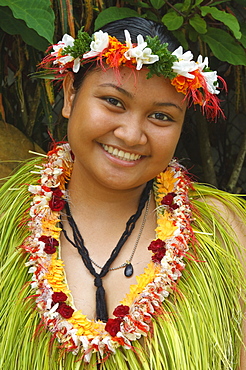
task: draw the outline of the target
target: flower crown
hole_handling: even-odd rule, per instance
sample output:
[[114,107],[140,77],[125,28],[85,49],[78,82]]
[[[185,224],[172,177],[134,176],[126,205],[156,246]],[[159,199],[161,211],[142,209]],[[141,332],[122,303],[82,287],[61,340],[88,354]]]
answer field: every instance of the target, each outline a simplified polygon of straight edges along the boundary
[[168,43],[161,44],[157,35],[153,38],[147,36],[145,41],[142,35],[137,35],[137,44],[132,44],[130,34],[128,30],[124,30],[125,38],[125,44],[121,43],[114,37],[109,36],[108,33],[101,30],[96,32],[91,36],[81,29],[78,33],[78,38],[76,39],[67,34],[56,44],[51,46],[48,50],[53,49],[51,53],[44,58],[40,65],[42,67],[46,67],[48,63],[53,62],[54,67],[48,69],[55,74],[55,78],[62,78],[70,69],[76,74],[82,66],[89,62],[97,61],[104,71],[107,67],[118,70],[120,66],[126,66],[140,71],[143,66],[149,69],[147,76],[148,79],[154,75],[163,76],[170,79],[171,83],[175,87],[177,91],[183,93],[189,104],[199,104],[202,108],[203,113],[210,119],[216,119],[219,114],[224,116],[219,104],[218,93],[218,79],[220,79],[225,87],[225,83],[223,79],[217,75],[217,71],[211,71],[208,66],[208,57],[203,58],[200,54],[196,62],[193,59],[193,54],[189,51],[184,52],[181,46],[171,53],[168,49]]

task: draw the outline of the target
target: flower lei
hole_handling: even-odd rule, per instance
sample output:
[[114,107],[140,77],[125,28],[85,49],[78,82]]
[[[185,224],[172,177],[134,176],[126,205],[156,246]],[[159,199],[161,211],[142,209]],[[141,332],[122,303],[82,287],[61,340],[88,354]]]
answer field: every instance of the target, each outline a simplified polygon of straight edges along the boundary
[[81,29],[78,33],[78,38],[76,39],[67,34],[63,36],[62,40],[48,49],[53,48],[53,51],[43,59],[39,66],[46,68],[47,65],[52,62],[55,67],[48,69],[55,74],[55,78],[60,78],[59,75],[64,77],[70,68],[75,73],[79,72],[80,66],[90,62],[97,61],[105,71],[105,63],[110,68],[118,70],[120,66],[126,66],[137,70],[141,70],[144,64],[149,70],[147,79],[155,75],[171,79],[171,84],[175,87],[177,91],[184,94],[190,105],[193,103],[201,106],[208,119],[215,119],[218,115],[223,113],[219,105],[219,100],[217,96],[219,94],[218,85],[218,79],[220,79],[225,87],[225,82],[221,77],[217,76],[217,72],[209,69],[207,56],[203,59],[200,54],[196,62],[193,59],[193,54],[189,51],[184,52],[181,46],[171,53],[168,49],[168,43],[161,44],[157,35],[153,38],[147,36],[145,41],[142,35],[137,35],[137,44],[132,44],[129,31],[125,29],[125,44],[123,44],[114,37],[109,36],[108,33],[101,30],[94,33],[91,37]]
[[154,192],[157,205],[157,218],[156,239],[152,241],[148,248],[152,253],[152,260],[147,267],[144,274],[137,277],[137,284],[131,286],[130,291],[113,312],[114,318],[109,319],[107,323],[90,320],[74,307],[72,297],[66,282],[64,264],[59,255],[59,237],[61,230],[58,226],[61,211],[64,206],[66,194],[65,185],[71,174],[73,163],[69,144],[59,145],[49,152],[47,158],[40,171],[41,177],[37,185],[30,185],[29,190],[33,196],[30,209],[31,222],[29,221],[30,236],[25,239],[23,246],[24,250],[30,254],[27,265],[32,276],[31,287],[36,291],[35,298],[37,309],[46,327],[67,351],[72,351],[74,355],[80,353],[85,362],[89,362],[93,352],[99,352],[101,357],[115,353],[116,348],[122,346],[128,349],[132,348],[131,342],[147,335],[150,329],[152,317],[161,314],[161,304],[173,290],[185,267],[183,260],[188,250],[188,245],[194,237],[191,226],[192,216],[188,196],[188,191],[191,185],[183,167],[173,160],[164,172],[158,175],[154,183]]

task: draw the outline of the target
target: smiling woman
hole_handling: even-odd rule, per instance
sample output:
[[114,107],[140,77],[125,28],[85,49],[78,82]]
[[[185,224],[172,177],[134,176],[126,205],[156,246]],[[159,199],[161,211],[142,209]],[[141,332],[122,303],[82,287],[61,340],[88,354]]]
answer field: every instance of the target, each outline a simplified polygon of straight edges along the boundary
[[3,260],[4,307],[2,318],[3,335],[0,368],[30,370],[30,363],[35,370],[130,369],[184,370],[199,369],[245,369],[243,353],[240,361],[240,351],[243,341],[242,325],[245,299],[245,277],[243,273],[246,217],[244,203],[239,197],[192,182],[185,169],[172,157],[180,136],[187,106],[197,103],[208,117],[215,118],[221,111],[218,98],[219,88],[217,73],[209,70],[207,58],[198,57],[196,63],[190,51],[185,52],[173,42],[163,27],[145,19],[131,18],[109,24],[92,36],[80,31],[77,40],[66,34],[41,64],[52,69],[55,76],[63,77],[64,99],[63,115],[68,118],[68,143],[56,144],[47,155],[29,162],[22,168],[2,187],[0,198],[2,206],[1,233]]

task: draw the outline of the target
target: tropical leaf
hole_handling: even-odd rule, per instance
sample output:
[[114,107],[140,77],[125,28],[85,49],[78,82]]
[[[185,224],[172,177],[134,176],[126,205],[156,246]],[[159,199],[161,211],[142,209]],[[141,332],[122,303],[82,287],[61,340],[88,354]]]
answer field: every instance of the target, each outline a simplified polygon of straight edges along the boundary
[[204,19],[203,19],[197,14],[196,14],[191,18],[190,18],[189,22],[192,27],[197,31],[197,33],[201,34],[205,34],[207,31],[207,24]]
[[191,0],[184,0],[182,8],[182,11],[186,11],[190,8],[191,4]]
[[207,14],[211,14],[214,19],[218,20],[226,25],[233,33],[236,39],[240,39],[242,35],[241,35],[239,22],[235,16],[224,11],[222,11],[213,6],[214,7],[205,6],[200,7],[202,16],[206,16]]
[[184,18],[180,15],[174,11],[170,11],[170,12],[166,14],[162,17],[162,21],[164,24],[168,29],[168,30],[173,31],[179,29],[182,25],[184,21]]
[[225,61],[234,65],[246,65],[246,55],[245,51],[242,46],[240,46],[230,34],[221,29],[215,28],[210,27],[205,35],[200,35],[201,39],[208,44],[215,56],[220,60]]
[[12,11],[15,18],[25,21],[28,27],[35,30],[38,34],[46,39],[49,43],[53,43],[54,25],[54,13],[51,7],[50,0],[0,0],[0,6],[8,6]]
[[240,40],[239,40],[246,49],[246,25],[244,22],[242,25],[241,23],[241,28],[242,36]]
[[163,0],[150,0],[151,4],[152,5],[154,9],[160,9],[165,3],[165,1]]
[[101,28],[106,24],[113,21],[120,19],[123,19],[127,17],[139,17],[139,14],[135,11],[131,9],[127,8],[109,7],[101,12],[98,16],[95,21],[94,29],[97,30]]
[[46,50],[49,44],[46,39],[37,34],[33,29],[28,28],[26,24],[23,20],[14,18],[10,8],[6,7],[0,7],[0,28],[1,28],[7,33],[13,35],[17,35],[17,34],[21,35],[22,38],[27,44],[32,46],[38,50],[42,51]]

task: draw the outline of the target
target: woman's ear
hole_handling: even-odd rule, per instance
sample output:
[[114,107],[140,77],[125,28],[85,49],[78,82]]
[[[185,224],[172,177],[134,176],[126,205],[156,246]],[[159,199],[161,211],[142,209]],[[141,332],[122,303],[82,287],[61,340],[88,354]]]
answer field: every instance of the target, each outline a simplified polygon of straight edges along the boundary
[[68,72],[64,79],[63,84],[64,98],[64,102],[62,112],[63,117],[68,118],[69,118],[71,113],[73,101],[75,96],[75,91],[73,85],[74,79],[73,74],[71,71],[69,74]]

